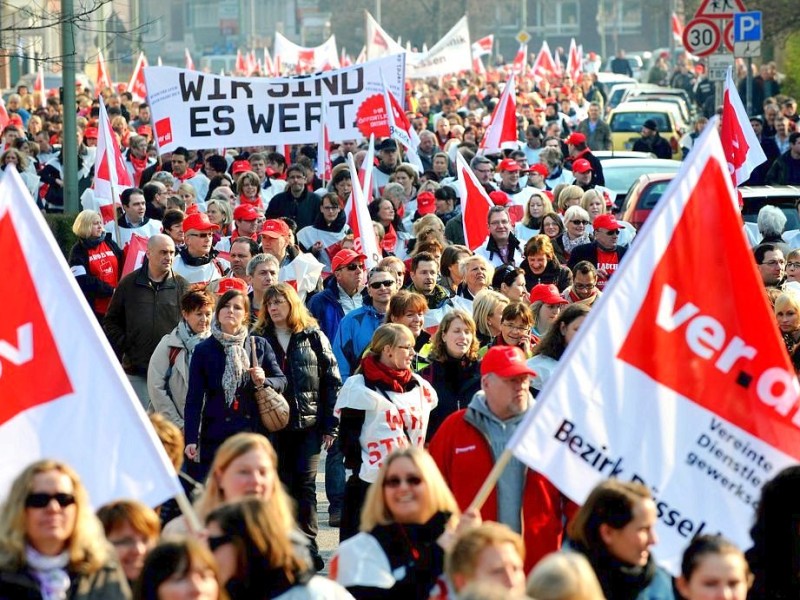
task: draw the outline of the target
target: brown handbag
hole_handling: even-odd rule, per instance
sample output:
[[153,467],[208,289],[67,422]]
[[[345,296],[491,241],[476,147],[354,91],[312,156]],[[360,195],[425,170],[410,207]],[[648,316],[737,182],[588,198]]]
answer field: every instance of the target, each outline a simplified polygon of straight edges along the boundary
[[[283,395],[272,388],[265,385],[255,390],[255,398],[260,418],[262,423],[269,432],[275,432],[283,429],[288,425],[290,416],[290,408],[288,402]],[[251,343],[251,362],[253,367],[258,366],[255,341],[253,337],[250,337]]]

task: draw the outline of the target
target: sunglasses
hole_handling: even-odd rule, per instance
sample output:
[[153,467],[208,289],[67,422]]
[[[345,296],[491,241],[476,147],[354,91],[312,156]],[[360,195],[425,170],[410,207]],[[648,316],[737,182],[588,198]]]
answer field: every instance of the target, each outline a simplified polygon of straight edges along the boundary
[[392,286],[395,282],[394,280],[385,280],[373,282],[369,284],[371,288],[376,290],[382,287],[386,287],[388,288]]
[[227,534],[223,534],[218,536],[210,536],[207,538],[207,542],[209,549],[213,552],[220,547],[231,542],[233,538]]
[[581,220],[574,220],[570,222],[576,225],[581,225],[585,226],[589,224],[589,221]]
[[391,489],[395,489],[400,487],[404,483],[411,487],[416,487],[422,484],[422,478],[415,476],[410,476],[406,478],[392,477],[385,479],[384,486]]
[[360,263],[351,263],[341,268],[348,270],[349,271],[363,270],[364,266]]
[[74,495],[65,493],[47,494],[49,493],[31,493],[26,497],[25,502],[26,508],[46,508],[50,504],[52,500],[56,500],[60,507],[64,508],[73,504],[76,502]]

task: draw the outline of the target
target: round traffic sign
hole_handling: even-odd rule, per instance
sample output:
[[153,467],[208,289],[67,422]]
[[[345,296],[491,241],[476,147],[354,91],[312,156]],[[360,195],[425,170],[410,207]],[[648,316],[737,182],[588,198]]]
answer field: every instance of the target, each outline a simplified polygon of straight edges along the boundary
[[733,31],[734,21],[730,20],[724,29],[722,37],[724,44],[732,54],[734,51],[734,40]]
[[528,42],[531,38],[530,34],[525,31],[526,30],[522,30],[516,35],[515,40],[522,44],[523,44]]
[[689,22],[684,29],[683,38],[684,48],[696,56],[705,56],[716,52],[720,46],[721,38],[720,30],[716,23],[710,19],[704,18],[696,18]]

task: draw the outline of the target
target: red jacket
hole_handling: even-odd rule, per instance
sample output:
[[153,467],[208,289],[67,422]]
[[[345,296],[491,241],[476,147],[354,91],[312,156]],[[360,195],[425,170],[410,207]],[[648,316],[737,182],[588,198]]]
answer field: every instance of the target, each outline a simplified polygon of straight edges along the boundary
[[[466,509],[487,477],[495,462],[491,448],[483,433],[465,419],[466,408],[449,415],[431,441],[428,449],[438,466],[462,510]],[[560,549],[564,530],[567,521],[578,508],[563,495],[545,477],[529,469],[526,478],[522,508],[522,518],[523,536],[526,549],[525,569],[528,573],[538,561],[549,553]],[[483,520],[497,521],[497,493],[494,489],[481,510]]]

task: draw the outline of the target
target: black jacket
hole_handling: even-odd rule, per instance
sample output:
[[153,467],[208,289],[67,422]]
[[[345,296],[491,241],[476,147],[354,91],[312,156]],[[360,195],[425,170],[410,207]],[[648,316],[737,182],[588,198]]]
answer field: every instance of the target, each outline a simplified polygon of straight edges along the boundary
[[556,260],[548,260],[544,270],[541,274],[537,275],[532,272],[527,260],[523,260],[520,264],[520,268],[525,272],[526,288],[530,291],[535,285],[542,284],[554,284],[561,293],[572,284],[572,274],[570,270],[562,265]]
[[111,233],[106,233],[104,237],[96,240],[84,239],[79,239],[72,248],[70,252],[68,263],[71,268],[78,267],[83,267],[86,273],[76,276],[76,281],[91,307],[94,307],[94,301],[98,298],[110,298],[116,289],[92,274],[89,263],[89,249],[96,248],[102,241],[107,244],[116,257],[118,265],[118,273],[122,273],[124,262],[123,252],[113,240]]
[[667,140],[659,135],[660,134],[657,133],[649,138],[642,137],[634,143],[632,151],[647,152],[653,153],[658,158],[667,159],[671,159],[673,155],[672,148]]
[[448,357],[442,361],[433,361],[426,367],[419,372],[420,376],[431,384],[437,393],[439,403],[430,414],[426,440],[431,440],[439,427],[446,418],[453,413],[467,406],[475,393],[481,389],[480,361],[458,360]]
[[[580,245],[573,249],[568,262],[568,266],[571,270],[578,262],[584,261],[588,261],[597,267],[598,257],[598,247],[596,242],[592,242],[590,243]],[[614,250],[617,254],[619,261],[621,261],[627,249],[627,247],[617,245]]]
[[290,418],[287,430],[302,430],[318,426],[322,433],[335,436],[338,432],[338,419],[332,415],[338,393],[342,384],[336,359],[332,351],[330,341],[318,327],[309,327],[300,332],[292,334],[289,344],[285,353],[273,330],[267,331],[264,335],[274,352],[281,369],[287,378],[287,386],[284,394],[290,406]]

